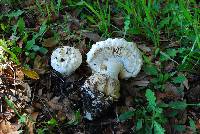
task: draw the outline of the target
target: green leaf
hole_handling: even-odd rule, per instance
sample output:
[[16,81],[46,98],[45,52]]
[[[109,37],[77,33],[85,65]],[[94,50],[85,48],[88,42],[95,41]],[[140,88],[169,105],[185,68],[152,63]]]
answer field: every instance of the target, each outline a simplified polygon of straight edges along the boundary
[[171,17],[167,17],[162,20],[160,22],[158,27],[160,28],[158,29],[161,29],[169,24],[170,18]]
[[20,33],[23,33],[25,28],[25,23],[23,19],[24,18],[20,18],[18,21],[17,25],[19,29]]
[[176,77],[173,81],[175,84],[182,83],[187,79],[184,75],[180,75]]
[[57,15],[59,15],[60,8],[61,6],[62,0],[58,0],[57,3]]
[[174,49],[168,49],[166,53],[171,57],[174,58],[176,55],[177,51]]
[[15,109],[14,103],[5,96],[5,100],[7,104],[11,109]]
[[130,21],[130,15],[128,15],[125,17],[124,28],[124,37],[129,29]]
[[155,56],[157,56],[160,51],[160,48],[156,48],[155,52]]
[[169,105],[169,107],[175,109],[179,110],[183,110],[186,109],[187,105],[188,104],[184,101],[173,101],[175,102],[170,102]]
[[190,126],[193,132],[196,133],[196,125],[193,119],[190,118],[189,121]]
[[150,58],[144,55],[142,55],[143,59],[144,59],[144,63],[151,64],[151,62]]
[[158,73],[157,67],[154,65],[148,65],[144,67],[145,74],[146,73],[150,75],[157,75]]
[[128,111],[123,113],[118,117],[120,118],[118,118],[120,122],[126,121],[127,120],[134,116],[134,112],[132,111]]
[[47,125],[56,126],[57,125],[57,121],[53,118],[47,122],[49,124]]
[[26,122],[26,115],[22,115],[21,117],[20,115],[20,119],[18,121],[23,124],[24,123]]
[[32,48],[32,50],[36,52],[39,51],[40,47],[37,45],[33,45]]
[[154,134],[164,134],[165,132],[164,128],[158,123],[159,122],[154,121]]
[[186,129],[185,125],[174,125],[174,129],[179,132],[184,132]]
[[34,39],[27,41],[26,48],[27,50],[31,50],[32,48],[35,43],[35,39]]
[[140,119],[138,121],[137,119],[136,127],[136,131],[140,130],[142,127],[142,121],[144,120]]
[[160,63],[161,62],[169,60],[170,58],[166,56],[161,54],[160,57],[159,61],[160,59]]
[[37,134],[45,134],[45,131],[49,130],[46,128],[39,128],[41,129],[37,129]]
[[156,106],[156,99],[155,95],[153,91],[149,89],[147,89],[145,95],[148,102],[148,106],[147,107],[151,110],[155,110]]
[[39,37],[40,36],[42,36],[45,32],[47,27],[46,22],[47,21],[43,22],[38,33],[36,35],[35,34],[33,38],[35,39]]
[[0,47],[6,52],[11,55],[11,58],[18,66],[20,63],[17,57],[13,52],[8,49],[10,48],[7,48],[7,43],[6,45],[7,42],[3,40],[0,39]]
[[46,53],[47,55],[48,49],[47,48],[41,47],[40,46],[39,52],[45,55]]
[[21,10],[16,10],[18,11],[14,11],[4,16],[6,16],[10,18],[15,17],[19,17],[17,16],[23,15],[21,14],[25,12]]

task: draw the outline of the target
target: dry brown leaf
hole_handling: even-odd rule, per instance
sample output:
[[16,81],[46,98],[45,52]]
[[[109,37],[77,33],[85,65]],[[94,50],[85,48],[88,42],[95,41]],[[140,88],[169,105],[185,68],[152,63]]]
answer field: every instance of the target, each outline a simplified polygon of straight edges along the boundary
[[42,57],[38,55],[35,57],[33,68],[35,69],[36,68],[40,68],[42,63],[42,61],[41,63]]
[[48,60],[46,56],[40,57],[42,56],[37,55],[34,61],[33,69],[39,74],[44,74],[45,73],[47,69],[46,69],[48,62]]
[[149,82],[148,80],[142,80],[138,81],[134,81],[133,84],[134,85],[144,87],[148,86]]
[[39,76],[35,71],[26,69],[27,68],[22,68],[22,72],[27,76],[30,78],[35,79],[39,79]]
[[52,109],[57,110],[62,110],[63,106],[59,104],[58,99],[59,101],[60,97],[55,97],[49,101],[48,104]]
[[48,47],[54,47],[58,44],[58,40],[56,38],[52,37],[50,38],[44,39],[43,44],[42,42],[43,46]]
[[88,32],[83,32],[82,35],[86,37],[95,42],[98,42],[99,41],[101,37],[96,33]]
[[18,134],[21,133],[17,130],[19,129],[21,125],[17,124],[12,124],[8,121],[2,121],[0,124],[0,134]]
[[17,69],[16,71],[16,75],[17,79],[22,81],[24,78],[24,74],[21,69]]
[[200,129],[200,119],[198,119],[196,123],[196,128],[199,129]]
[[139,47],[143,52],[148,53],[152,51],[151,48],[141,44],[142,45],[138,45],[138,49]]

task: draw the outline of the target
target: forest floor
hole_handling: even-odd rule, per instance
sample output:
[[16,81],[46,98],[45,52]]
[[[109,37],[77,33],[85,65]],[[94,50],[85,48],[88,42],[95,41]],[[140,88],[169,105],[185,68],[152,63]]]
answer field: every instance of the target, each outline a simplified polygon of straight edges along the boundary
[[[47,133],[74,134],[127,134],[131,133],[148,134],[191,134],[200,132],[200,20],[200,5],[195,1],[186,1],[182,0],[178,1],[144,0],[138,1],[132,0],[122,1],[124,0],[114,1],[105,0],[89,1],[84,1],[44,0],[46,1],[37,0],[17,1],[9,0],[7,1],[0,1],[0,134],[36,133],[41,134]],[[92,121],[85,119],[83,115],[82,102],[80,88],[88,77],[92,74],[91,70],[86,62],[87,57],[86,55],[92,45],[99,41],[105,40],[108,38],[123,38],[130,42],[135,42],[142,53],[144,63],[140,72],[135,78],[131,78],[127,80],[120,80],[120,98],[112,104],[111,108],[100,117]],[[69,76],[64,77],[53,69],[50,64],[50,58],[53,50],[60,46],[72,46],[79,49],[83,57],[83,62],[79,68]]]

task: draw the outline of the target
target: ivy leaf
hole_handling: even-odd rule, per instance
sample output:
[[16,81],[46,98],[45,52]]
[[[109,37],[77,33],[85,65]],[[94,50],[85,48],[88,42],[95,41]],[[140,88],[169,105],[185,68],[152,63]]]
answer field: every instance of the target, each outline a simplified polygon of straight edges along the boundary
[[147,99],[148,103],[148,106],[147,107],[151,110],[155,110],[156,106],[156,99],[155,95],[153,91],[149,89],[147,89],[145,95]]
[[134,112],[132,111],[128,111],[123,113],[119,116],[119,121],[122,122],[126,120],[132,118],[130,117],[134,116]]

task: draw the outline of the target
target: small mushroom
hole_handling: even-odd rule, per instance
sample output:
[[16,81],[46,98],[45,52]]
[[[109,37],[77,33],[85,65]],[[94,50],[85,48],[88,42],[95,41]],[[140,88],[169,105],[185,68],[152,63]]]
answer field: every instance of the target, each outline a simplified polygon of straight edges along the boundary
[[141,68],[142,64],[142,57],[139,50],[136,45],[136,44],[132,42],[128,42],[124,39],[120,38],[122,39],[117,38],[113,39],[110,38],[106,40],[98,42],[92,46],[90,50],[87,54],[87,62],[92,70],[94,71],[92,72],[97,72],[103,74],[105,74],[113,78],[118,79],[118,74],[120,79],[125,79],[132,77],[135,77],[139,72]]
[[53,68],[54,69],[59,72],[63,75],[67,76],[71,74],[73,72],[79,67],[82,62],[82,56],[79,50],[74,48],[75,47],[64,46],[63,47],[57,48],[54,50],[51,56],[51,65]]

